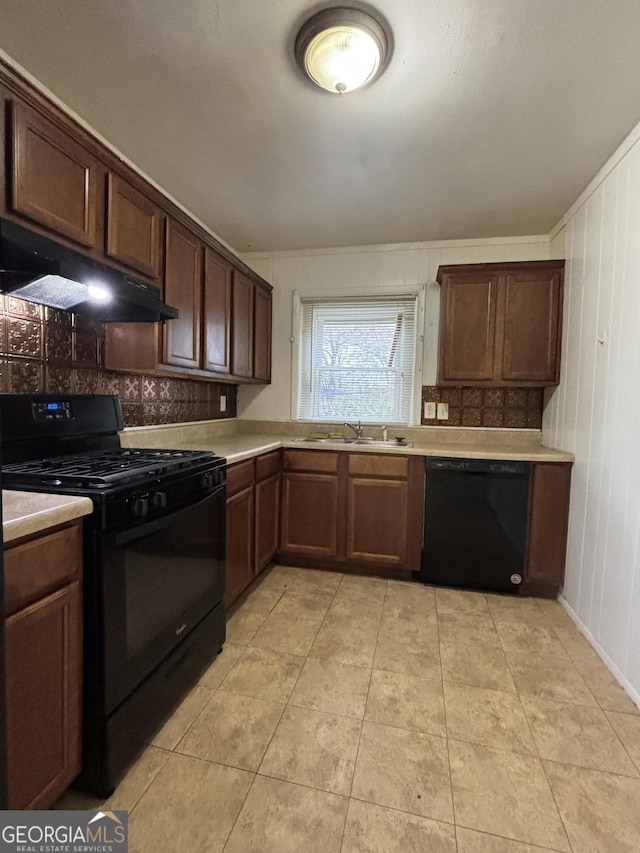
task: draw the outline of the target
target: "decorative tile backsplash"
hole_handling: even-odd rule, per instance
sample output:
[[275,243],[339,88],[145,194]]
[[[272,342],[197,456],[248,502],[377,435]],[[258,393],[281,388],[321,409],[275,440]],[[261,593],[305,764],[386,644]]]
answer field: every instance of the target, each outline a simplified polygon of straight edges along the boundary
[[422,386],[422,402],[444,402],[449,404],[449,420],[424,419],[424,404],[422,408],[422,424],[432,426],[446,426],[520,428],[540,429],[542,424],[543,396],[543,388],[496,388]]
[[[0,301],[0,391],[7,393],[45,393],[114,394],[120,397],[126,427],[236,417],[236,386],[202,380],[161,377],[145,374],[110,371],[104,369],[104,324],[81,316],[36,305],[8,296],[1,296]],[[220,393],[226,394],[226,412],[220,413]]]

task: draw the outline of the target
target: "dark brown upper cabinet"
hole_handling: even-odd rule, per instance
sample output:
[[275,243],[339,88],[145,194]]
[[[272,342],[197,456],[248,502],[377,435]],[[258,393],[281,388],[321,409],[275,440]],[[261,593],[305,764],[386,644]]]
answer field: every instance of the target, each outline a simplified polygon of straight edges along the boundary
[[441,301],[438,384],[447,385],[550,386],[559,382],[564,261],[544,261],[440,266],[437,278],[442,287]]
[[167,219],[165,238],[165,283],[164,298],[167,303],[178,308],[179,317],[163,324],[163,362],[169,365],[191,368],[199,368],[200,364],[202,294],[203,244],[196,236],[173,220]]
[[506,274],[503,287],[504,309],[504,344],[502,356],[502,379],[516,383],[527,382],[546,384],[557,384],[559,377],[561,309],[563,271],[564,263],[562,267],[543,271],[530,270],[512,271]]
[[124,179],[111,173],[107,177],[107,211],[106,254],[135,271],[156,280],[159,275],[159,248],[161,217],[161,211],[150,199]]
[[232,298],[232,280],[233,266],[207,246],[205,254],[203,322],[203,369],[220,374],[229,374],[231,369],[231,320]]
[[0,188],[0,215],[32,227],[100,262],[162,286],[164,301],[180,310],[179,318],[162,323],[107,323],[105,367],[116,370],[187,374],[195,378],[264,383],[271,381],[271,287],[206,230],[125,162],[6,64],[0,62],[0,161],[4,170]]
[[180,310],[179,317],[164,324],[162,363],[223,377],[264,381],[270,381],[270,345],[271,301],[270,292],[261,287],[182,226],[167,219],[165,251],[165,299]]
[[10,206],[13,211],[42,226],[52,233],[69,239],[91,250],[96,246],[96,216],[97,162],[90,152],[70,136],[30,107],[14,100],[12,104],[12,163],[10,189]]
[[271,382],[271,291],[250,279],[242,273],[236,270],[233,279],[232,346],[232,373],[237,376],[264,382]]
[[266,382],[271,382],[271,344],[272,328],[271,321],[272,299],[271,292],[256,284],[254,292],[254,325],[253,348],[253,378]]
[[237,376],[247,378],[253,378],[253,350],[254,328],[254,284],[245,274],[235,270],[233,280],[232,344],[232,373]]

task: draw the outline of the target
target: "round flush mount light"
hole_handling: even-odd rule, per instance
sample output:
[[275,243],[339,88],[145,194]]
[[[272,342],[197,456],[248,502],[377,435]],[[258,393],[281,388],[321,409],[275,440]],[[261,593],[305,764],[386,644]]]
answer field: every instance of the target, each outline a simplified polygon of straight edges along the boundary
[[295,47],[296,60],[303,71],[316,85],[332,93],[343,94],[359,88],[371,82],[384,69],[389,53],[389,42],[385,29],[374,17],[362,11],[345,7],[334,7],[321,11],[309,19],[302,27],[297,37]]

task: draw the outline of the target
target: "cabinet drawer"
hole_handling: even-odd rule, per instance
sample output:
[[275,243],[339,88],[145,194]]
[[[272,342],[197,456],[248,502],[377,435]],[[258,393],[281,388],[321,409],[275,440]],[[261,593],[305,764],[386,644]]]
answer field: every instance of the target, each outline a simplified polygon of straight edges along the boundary
[[255,477],[257,483],[275,474],[279,473],[281,462],[280,450],[277,450],[255,458]]
[[366,475],[386,477],[405,478],[408,476],[408,465],[409,461],[407,457],[365,454],[357,454],[349,453],[348,474]]
[[338,466],[338,453],[327,451],[311,451],[285,450],[284,457],[284,469],[292,471],[301,470],[323,472],[337,472]]
[[237,463],[228,467],[226,476],[227,490],[227,495],[230,496],[253,484],[254,480],[254,459],[250,459],[242,462]]
[[5,616],[13,613],[49,593],[63,586],[80,575],[82,538],[79,523],[5,549],[4,557],[5,599]]

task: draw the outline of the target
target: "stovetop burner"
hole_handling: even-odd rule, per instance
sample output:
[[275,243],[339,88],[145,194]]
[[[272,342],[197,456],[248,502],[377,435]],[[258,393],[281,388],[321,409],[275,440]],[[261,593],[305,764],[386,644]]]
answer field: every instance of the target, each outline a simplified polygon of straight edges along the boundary
[[182,470],[191,470],[203,462],[209,462],[217,457],[210,451],[200,451],[152,449],[133,449],[124,448],[117,450],[92,452],[85,454],[77,453],[7,464],[2,467],[5,484],[36,484],[61,486],[68,485],[79,485],[85,488],[101,488],[129,483],[143,479],[152,479]]

